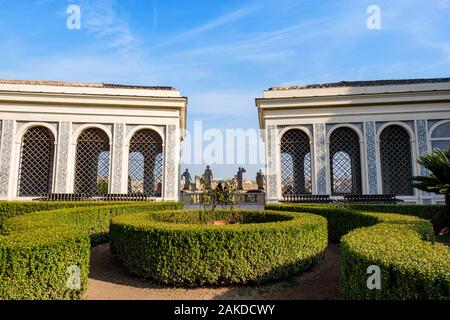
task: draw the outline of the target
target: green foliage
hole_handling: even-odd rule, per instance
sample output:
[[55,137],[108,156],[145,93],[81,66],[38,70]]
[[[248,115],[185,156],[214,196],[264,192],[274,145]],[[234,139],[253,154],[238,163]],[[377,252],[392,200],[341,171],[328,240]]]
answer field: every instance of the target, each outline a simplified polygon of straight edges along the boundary
[[[327,231],[326,220],[321,217],[308,214],[299,216],[294,214],[268,211],[262,212],[231,210],[217,210],[211,213],[199,216],[197,211],[179,211],[156,214],[152,213],[120,216],[112,219],[110,235],[111,250],[123,263],[126,269],[135,274],[153,279],[165,284],[189,286],[258,283],[285,278],[308,268],[317,263],[325,252],[327,245]],[[234,224],[219,226],[209,223],[217,219],[223,220]]]
[[448,246],[450,246],[450,233],[449,233],[445,235],[437,235],[436,237],[436,241],[438,241],[438,242],[446,244]]
[[[446,248],[422,240],[418,233],[407,227],[401,227],[387,223],[382,223],[372,227],[356,230],[343,237],[341,244],[341,288],[343,296],[348,299],[378,299],[401,300],[450,299],[450,251]],[[377,265],[381,270],[381,290],[368,290],[366,283],[368,277],[367,268],[372,265]]]
[[[412,206],[394,206],[378,206],[385,212],[392,210],[402,214],[367,212],[375,211],[373,206],[350,205],[346,207],[333,205],[326,206],[292,205],[269,205],[266,209],[301,212],[309,212],[326,217],[329,225],[330,239],[341,242],[341,290],[344,299],[450,299],[450,250],[438,244],[434,244],[434,232],[430,222],[414,216],[406,215],[408,208],[413,210]],[[366,284],[368,277],[367,268],[373,264],[381,268],[381,290],[369,290]],[[416,215],[426,215],[422,208],[416,211]]]
[[[374,212],[383,213],[393,213],[403,215],[415,216],[423,219],[430,220],[437,215],[440,214],[444,207],[443,205],[414,205],[404,204],[400,205],[388,204],[384,205],[372,204],[352,204],[340,203],[336,204],[305,204],[301,205],[297,204],[293,204],[267,205],[266,208],[269,209],[281,208],[278,210],[286,210],[291,211],[306,210],[297,208],[311,207],[335,209],[350,209],[356,211]],[[288,208],[292,207],[292,209]]]
[[414,182],[414,187],[429,192],[450,195],[450,149],[444,150],[435,149],[433,152],[421,155],[418,161],[420,165],[430,171],[429,176],[418,176],[413,178]]
[[[66,203],[55,203],[30,206],[11,203],[12,208],[21,208],[14,213],[15,217],[10,218],[5,221],[5,226],[9,231],[7,235],[0,235],[0,299],[80,299],[84,297],[87,289],[91,243],[99,243],[107,240],[111,217],[123,214],[137,213],[172,209],[180,209],[184,205],[177,203],[151,203],[117,204],[111,205],[92,203],[89,207],[82,203],[70,203],[78,208],[65,208],[49,211],[31,213],[35,208],[64,207]],[[69,270],[70,266],[77,266],[80,270],[80,290],[70,290],[66,284],[70,276]]]
[[104,180],[99,180],[97,186],[97,193],[100,194],[107,194],[108,192],[109,187],[108,182]]
[[351,204],[347,205],[344,205],[344,207],[354,210],[371,212],[386,213],[392,213],[396,214],[413,216],[428,220],[430,220],[436,216],[440,214],[444,207],[443,205],[410,205],[406,204],[398,205],[383,205],[369,204],[367,205],[363,204]]
[[370,225],[373,225],[377,223],[376,219],[370,216],[365,215],[361,215],[354,211],[341,208],[331,205],[308,205],[286,204],[282,204],[278,205],[267,205],[265,209],[271,210],[297,212],[317,214],[326,218],[328,222],[328,236],[330,241],[338,243],[342,236],[354,229]]
[[3,218],[5,220],[11,217],[30,213],[40,211],[45,211],[57,209],[70,208],[82,207],[91,206],[101,206],[108,205],[108,203],[102,202],[38,202],[32,201],[26,202],[4,201],[0,201],[0,218]]
[[214,211],[219,205],[223,208],[227,207],[234,208],[237,200],[237,196],[239,193],[237,186],[237,179],[229,179],[225,182],[225,186],[221,189],[217,187],[216,189],[212,190],[205,190],[204,180],[200,180],[204,191],[200,198],[200,202],[203,208],[207,211]]

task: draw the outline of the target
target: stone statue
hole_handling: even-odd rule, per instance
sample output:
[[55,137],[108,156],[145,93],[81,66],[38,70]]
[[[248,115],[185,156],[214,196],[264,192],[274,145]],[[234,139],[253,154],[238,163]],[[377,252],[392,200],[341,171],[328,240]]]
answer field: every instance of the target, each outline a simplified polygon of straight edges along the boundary
[[190,184],[192,179],[190,174],[187,168],[186,171],[182,174],[181,178],[184,179],[184,186],[183,190],[187,190],[187,192],[190,188]]
[[205,190],[211,190],[212,181],[213,179],[213,175],[212,170],[211,170],[209,165],[208,165],[205,171],[203,176],[204,186]]
[[261,169],[257,174],[256,178],[256,182],[258,187],[258,190],[264,190],[265,181],[265,177]]
[[243,168],[239,167],[239,170],[237,174],[237,178],[238,190],[244,190],[243,183],[243,174],[247,171]]

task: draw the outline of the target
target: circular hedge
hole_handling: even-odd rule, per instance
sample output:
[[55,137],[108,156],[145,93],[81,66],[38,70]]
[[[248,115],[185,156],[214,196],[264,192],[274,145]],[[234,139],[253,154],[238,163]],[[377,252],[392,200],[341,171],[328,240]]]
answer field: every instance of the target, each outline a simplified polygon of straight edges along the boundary
[[[431,222],[419,218],[413,215],[424,216],[427,209],[437,211],[440,207],[432,206],[413,206],[401,205],[397,206],[381,205],[322,205],[318,206],[310,205],[286,204],[282,205],[269,205],[265,207],[274,210],[296,212],[301,215],[305,212],[316,214],[328,218],[329,240],[335,242],[340,242],[341,262],[341,292],[344,299],[418,300],[429,299],[433,300],[442,299],[450,300],[450,249],[434,243],[434,234]],[[369,275],[368,268],[372,266],[379,266],[381,273],[381,290],[370,290],[367,284]],[[392,212],[387,214],[379,212]]]
[[[112,251],[129,271],[135,274],[155,280],[164,284],[188,286],[260,283],[289,277],[316,264],[321,259],[328,245],[327,232],[327,221],[322,217],[310,214],[301,215],[290,213],[270,211],[220,210],[208,213],[197,210],[145,213],[119,216],[112,219],[110,229],[110,242]],[[213,221],[221,221],[223,225],[214,225]]]

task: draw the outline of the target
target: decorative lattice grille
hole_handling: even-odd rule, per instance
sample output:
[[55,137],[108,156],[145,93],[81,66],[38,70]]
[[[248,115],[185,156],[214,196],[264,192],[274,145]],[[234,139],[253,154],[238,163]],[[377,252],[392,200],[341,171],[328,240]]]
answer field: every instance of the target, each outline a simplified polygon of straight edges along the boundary
[[75,188],[75,193],[85,194],[92,196],[106,194],[108,193],[109,185],[110,148],[109,138],[105,132],[97,128],[91,128],[83,131],[80,135],[77,141],[76,154]]
[[18,196],[25,197],[36,197],[41,196],[46,193],[50,193],[52,186],[54,150],[54,139],[53,135],[49,129],[41,126],[30,128],[23,137],[21,149],[19,171],[18,192]]
[[312,180],[311,163],[310,140],[306,133],[300,130],[295,129],[287,131],[283,136],[281,143],[281,167],[282,189],[283,196],[297,194],[308,194],[312,192]]
[[334,195],[357,194],[362,194],[361,185],[361,168],[360,147],[359,138],[355,131],[349,128],[343,127],[335,130],[330,137],[330,155],[331,177],[332,194]]
[[133,194],[140,193],[155,197],[161,197],[162,193],[163,161],[163,142],[159,134],[153,130],[145,129],[135,133],[130,142],[128,177],[128,192]]
[[381,162],[383,186],[383,193],[387,194],[404,195],[414,195],[414,192],[411,180],[413,174],[410,138],[408,132],[400,126],[393,125],[384,129],[380,136],[380,144]]

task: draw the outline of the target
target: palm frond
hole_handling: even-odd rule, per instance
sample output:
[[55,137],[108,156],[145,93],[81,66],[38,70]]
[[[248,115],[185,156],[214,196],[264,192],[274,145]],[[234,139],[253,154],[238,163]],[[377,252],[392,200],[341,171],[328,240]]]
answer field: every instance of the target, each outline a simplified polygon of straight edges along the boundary
[[450,150],[443,150],[437,149],[432,152],[423,154],[417,162],[431,173],[427,176],[419,176],[413,177],[413,186],[418,189],[429,192],[444,194],[450,194]]

